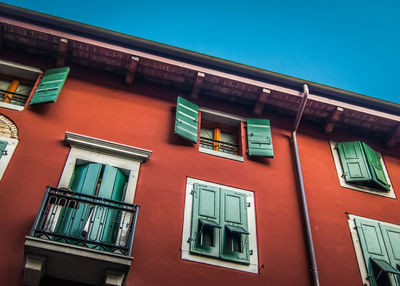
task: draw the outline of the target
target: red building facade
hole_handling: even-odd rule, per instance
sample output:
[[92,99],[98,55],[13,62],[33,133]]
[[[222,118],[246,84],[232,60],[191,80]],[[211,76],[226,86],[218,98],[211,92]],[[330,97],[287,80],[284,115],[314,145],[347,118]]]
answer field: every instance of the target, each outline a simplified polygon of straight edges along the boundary
[[[2,91],[0,142],[6,142],[0,162],[1,242],[0,285],[72,285],[76,283],[115,285],[182,285],[186,284],[265,285],[397,285],[397,228],[400,224],[399,192],[400,188],[400,109],[399,105],[178,49],[85,25],[1,4],[0,20],[1,30],[0,82]],[[294,143],[293,124],[300,113],[303,117]],[[311,229],[314,259],[307,242],[307,224]],[[300,176],[303,181],[307,215],[303,211]],[[301,170],[296,167],[296,149],[298,145]],[[177,126],[183,126],[186,131],[182,133]],[[56,78],[51,73],[58,67]]]

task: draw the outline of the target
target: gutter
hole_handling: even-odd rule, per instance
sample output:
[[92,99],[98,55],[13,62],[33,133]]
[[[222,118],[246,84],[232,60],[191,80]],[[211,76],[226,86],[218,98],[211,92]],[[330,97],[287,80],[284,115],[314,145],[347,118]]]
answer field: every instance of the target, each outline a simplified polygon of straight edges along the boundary
[[234,62],[191,51],[160,43],[105,29],[33,11],[1,3],[0,4],[0,15],[6,17],[40,25],[57,30],[67,31],[73,34],[110,43],[124,47],[135,49],[155,55],[159,55],[184,62],[193,64],[245,77],[280,85],[286,87],[296,89],[301,89],[304,82],[306,82],[312,92],[330,98],[397,115],[400,115],[400,104],[394,103],[352,92],[316,83],[270,71]]
[[307,203],[304,185],[301,166],[300,161],[296,135],[299,124],[306,105],[307,100],[309,93],[308,85],[304,83],[303,88],[303,95],[298,112],[296,117],[291,135],[293,145],[298,182],[300,199],[299,202],[303,217],[303,223],[305,230],[305,235],[307,246],[309,261],[310,265],[310,271],[312,272],[313,284],[315,286],[319,286],[320,284],[315,253],[310,222]]

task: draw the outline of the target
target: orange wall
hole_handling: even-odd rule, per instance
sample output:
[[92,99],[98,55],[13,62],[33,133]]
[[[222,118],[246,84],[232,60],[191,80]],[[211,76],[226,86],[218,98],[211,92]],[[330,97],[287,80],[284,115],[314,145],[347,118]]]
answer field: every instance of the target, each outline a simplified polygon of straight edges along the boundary
[[[153,150],[152,158],[141,166],[134,204],[141,206],[132,255],[134,259],[127,285],[244,285],[310,285],[309,273],[297,193],[295,170],[292,161],[289,126],[292,120],[274,115],[267,116],[271,120],[275,159],[253,160],[246,156],[243,163],[200,153],[197,146],[190,145],[173,133],[176,98],[180,93],[176,90],[138,81],[131,87],[123,86],[121,77],[73,66],[70,74],[56,103],[27,107],[21,112],[4,109],[0,111],[14,121],[20,132],[20,142],[0,183],[0,228],[2,235],[0,246],[0,285],[22,285],[24,236],[29,234],[44,193],[46,185],[57,186],[70,148],[63,143],[65,131],[69,131],[146,149]],[[301,130],[298,138],[313,232],[322,285],[362,285],[347,224],[346,212],[400,224],[400,208],[397,200],[390,199],[346,189],[340,188],[327,138],[310,128]],[[180,251],[183,221],[186,176],[253,191],[255,195],[258,248],[260,270],[258,275],[182,260]],[[208,100],[202,98],[197,102],[200,106],[215,108],[229,113],[251,117],[251,106],[247,109],[219,102],[210,105]],[[400,173],[400,162],[398,157],[384,156],[395,190],[400,189],[400,178],[392,175]],[[45,68],[52,65],[39,57],[31,58],[27,56],[19,62]],[[10,53],[6,59],[19,58]]]

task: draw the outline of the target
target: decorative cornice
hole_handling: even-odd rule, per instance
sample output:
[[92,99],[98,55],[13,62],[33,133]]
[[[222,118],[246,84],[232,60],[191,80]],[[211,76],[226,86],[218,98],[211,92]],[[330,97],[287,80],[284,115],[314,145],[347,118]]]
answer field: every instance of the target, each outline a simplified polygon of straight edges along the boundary
[[65,136],[65,141],[68,145],[85,149],[93,151],[131,159],[142,162],[144,162],[150,159],[152,151],[131,146],[113,142],[91,137],[78,134],[66,131]]

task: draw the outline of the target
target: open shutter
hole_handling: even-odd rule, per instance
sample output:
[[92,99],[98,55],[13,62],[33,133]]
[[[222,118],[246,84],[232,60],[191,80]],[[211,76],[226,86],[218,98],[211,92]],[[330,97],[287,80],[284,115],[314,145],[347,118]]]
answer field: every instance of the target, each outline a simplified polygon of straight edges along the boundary
[[337,146],[341,163],[343,169],[346,182],[352,183],[357,182],[369,182],[371,177],[365,156],[363,150],[361,142],[357,141],[355,142],[347,142],[337,143]]
[[374,272],[373,260],[379,261],[383,261],[387,263],[390,263],[389,257],[387,252],[385,246],[384,240],[378,222],[355,218],[355,222],[361,246],[369,280],[372,286],[376,286],[376,280],[377,276]]
[[362,145],[364,149],[368,164],[372,178],[373,182],[377,185],[377,187],[385,191],[390,191],[390,187],[386,178],[386,175],[383,169],[379,154],[363,142]]
[[400,265],[400,227],[395,227],[384,225],[380,224],[382,225],[380,225],[384,241],[389,258],[390,264],[397,272],[397,275],[394,276],[398,283],[399,286],[400,284],[400,277],[399,273]]
[[0,140],[0,159],[2,158],[4,151],[5,153],[6,147],[8,144],[8,142],[6,141]]
[[70,70],[70,67],[62,67],[64,68],[59,68],[47,70],[44,74],[29,104],[31,105],[33,104],[49,102],[56,102],[58,96],[62,88]]
[[249,156],[262,156],[269,157],[273,158],[274,154],[273,153],[272,137],[271,134],[270,121],[265,119],[247,119],[247,130],[248,152]]
[[[56,232],[61,234],[79,238],[81,238],[84,227],[90,214],[91,206],[89,203],[77,203],[77,207],[73,208],[63,207],[60,213],[57,223]],[[95,193],[102,166],[101,164],[91,163],[75,167],[73,175],[70,184],[70,189],[79,194],[80,193],[93,196]]]
[[219,258],[220,234],[220,190],[219,188],[206,185],[194,184],[193,191],[193,200],[192,215],[190,244],[190,252]]
[[180,97],[178,97],[177,101],[176,114],[175,127],[174,132],[179,135],[197,144],[198,136],[198,106]]
[[248,223],[247,216],[247,204],[246,195],[244,194],[227,190],[221,188],[221,242],[220,255],[222,259],[244,264],[250,264]]

